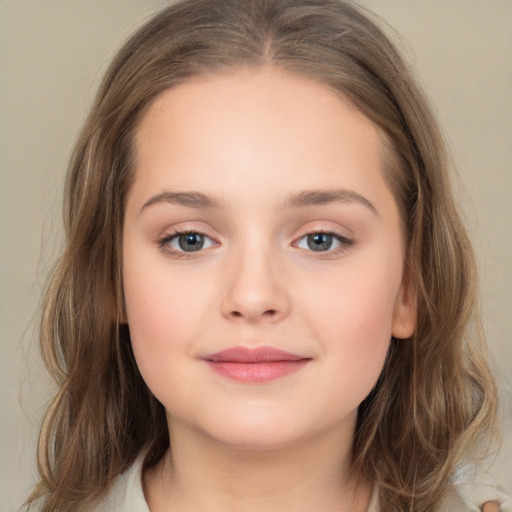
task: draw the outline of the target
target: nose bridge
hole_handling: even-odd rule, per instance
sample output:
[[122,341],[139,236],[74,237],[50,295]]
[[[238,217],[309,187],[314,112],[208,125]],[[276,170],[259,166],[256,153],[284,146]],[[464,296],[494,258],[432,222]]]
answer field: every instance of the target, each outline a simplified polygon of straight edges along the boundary
[[242,318],[249,322],[254,322],[263,319],[269,319],[276,320],[286,315],[288,311],[288,299],[281,281],[283,276],[279,274],[279,258],[278,251],[268,239],[252,234],[256,236],[247,237],[233,248],[229,260],[229,269],[227,273],[225,283],[226,287],[223,305],[223,313],[231,318]]

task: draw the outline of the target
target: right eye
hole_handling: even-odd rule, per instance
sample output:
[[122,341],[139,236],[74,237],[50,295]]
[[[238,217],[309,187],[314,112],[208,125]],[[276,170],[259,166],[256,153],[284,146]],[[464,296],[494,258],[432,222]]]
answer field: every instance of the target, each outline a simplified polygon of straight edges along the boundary
[[165,236],[159,243],[162,248],[169,250],[173,252],[188,253],[196,252],[213,246],[215,242],[205,234],[193,231],[185,232],[181,232],[175,231],[174,233]]

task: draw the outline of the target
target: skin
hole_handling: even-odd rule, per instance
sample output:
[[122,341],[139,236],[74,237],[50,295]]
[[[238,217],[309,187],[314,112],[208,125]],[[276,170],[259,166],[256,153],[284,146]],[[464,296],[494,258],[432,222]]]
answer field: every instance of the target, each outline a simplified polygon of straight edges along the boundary
[[[128,196],[123,237],[123,274],[126,310],[135,356],[144,380],[166,409],[172,449],[153,473],[144,475],[145,494],[151,511],[287,510],[292,511],[367,510],[372,484],[350,477],[349,458],[358,406],[378,381],[391,337],[408,338],[414,330],[415,312],[404,282],[404,246],[397,205],[382,173],[384,146],[377,129],[350,105],[325,86],[270,67],[195,78],[162,94],[147,111],[136,132],[136,178]],[[309,358],[308,364],[293,374],[265,383],[239,383],[215,373],[202,357],[240,344],[249,347],[267,345]],[[344,190],[343,199],[319,204],[289,204],[291,195],[317,191]],[[207,235],[203,250],[183,253],[174,230]],[[168,194],[196,191],[216,200],[210,206],[175,203]],[[326,251],[313,251],[306,235],[320,232],[334,232],[333,244]]]
[[482,512],[499,512],[500,508],[500,504],[498,502],[494,501],[488,501],[483,504],[481,508]]

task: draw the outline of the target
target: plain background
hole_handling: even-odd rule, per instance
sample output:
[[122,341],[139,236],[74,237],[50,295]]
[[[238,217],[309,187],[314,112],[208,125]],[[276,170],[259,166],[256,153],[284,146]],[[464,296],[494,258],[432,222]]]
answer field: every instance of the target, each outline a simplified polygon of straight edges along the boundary
[[[132,30],[166,2],[152,0],[0,0],[0,322],[1,335],[0,382],[1,397],[0,422],[0,510],[16,510],[35,480],[34,457],[38,426],[51,388],[38,357],[36,338],[40,292],[60,247],[61,226],[60,199],[67,159],[101,75],[116,49]],[[505,446],[492,471],[501,484],[512,488],[512,422],[511,418],[512,328],[512,2],[508,0],[367,0],[362,3],[378,12],[402,37],[392,32],[418,74],[434,104],[449,141],[460,175],[458,189],[481,265],[483,316],[504,401]]]

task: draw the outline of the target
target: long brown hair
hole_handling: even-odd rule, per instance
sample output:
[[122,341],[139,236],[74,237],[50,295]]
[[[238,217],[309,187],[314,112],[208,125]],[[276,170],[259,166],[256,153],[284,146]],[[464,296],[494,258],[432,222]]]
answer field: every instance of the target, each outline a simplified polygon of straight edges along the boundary
[[41,328],[41,344],[44,361],[60,388],[45,418],[41,431],[38,459],[41,480],[28,502],[37,501],[43,512],[75,510],[105,493],[116,477],[129,467],[140,453],[146,453],[146,466],[156,465],[169,446],[164,411],[143,382],[133,358],[128,327],[124,325],[120,251],[125,197],[134,178],[132,138],[142,115],[158,94],[197,75],[266,64],[317,80],[347,99],[376,125],[386,141],[385,175],[400,209],[407,242],[406,267],[417,305],[417,329],[409,340],[392,340],[385,368],[374,390],[360,406],[353,450],[353,469],[379,484],[381,510],[433,511],[439,506],[458,460],[493,429],[496,405],[495,386],[486,361],[485,343],[478,328],[468,329],[469,320],[475,317],[476,273],[470,242],[455,206],[449,182],[449,162],[437,123],[411,72],[372,16],[346,0],[185,0],[168,6],[131,37],[112,62],[76,145],[67,177],[64,212],[67,246],[56,267],[46,293]]

